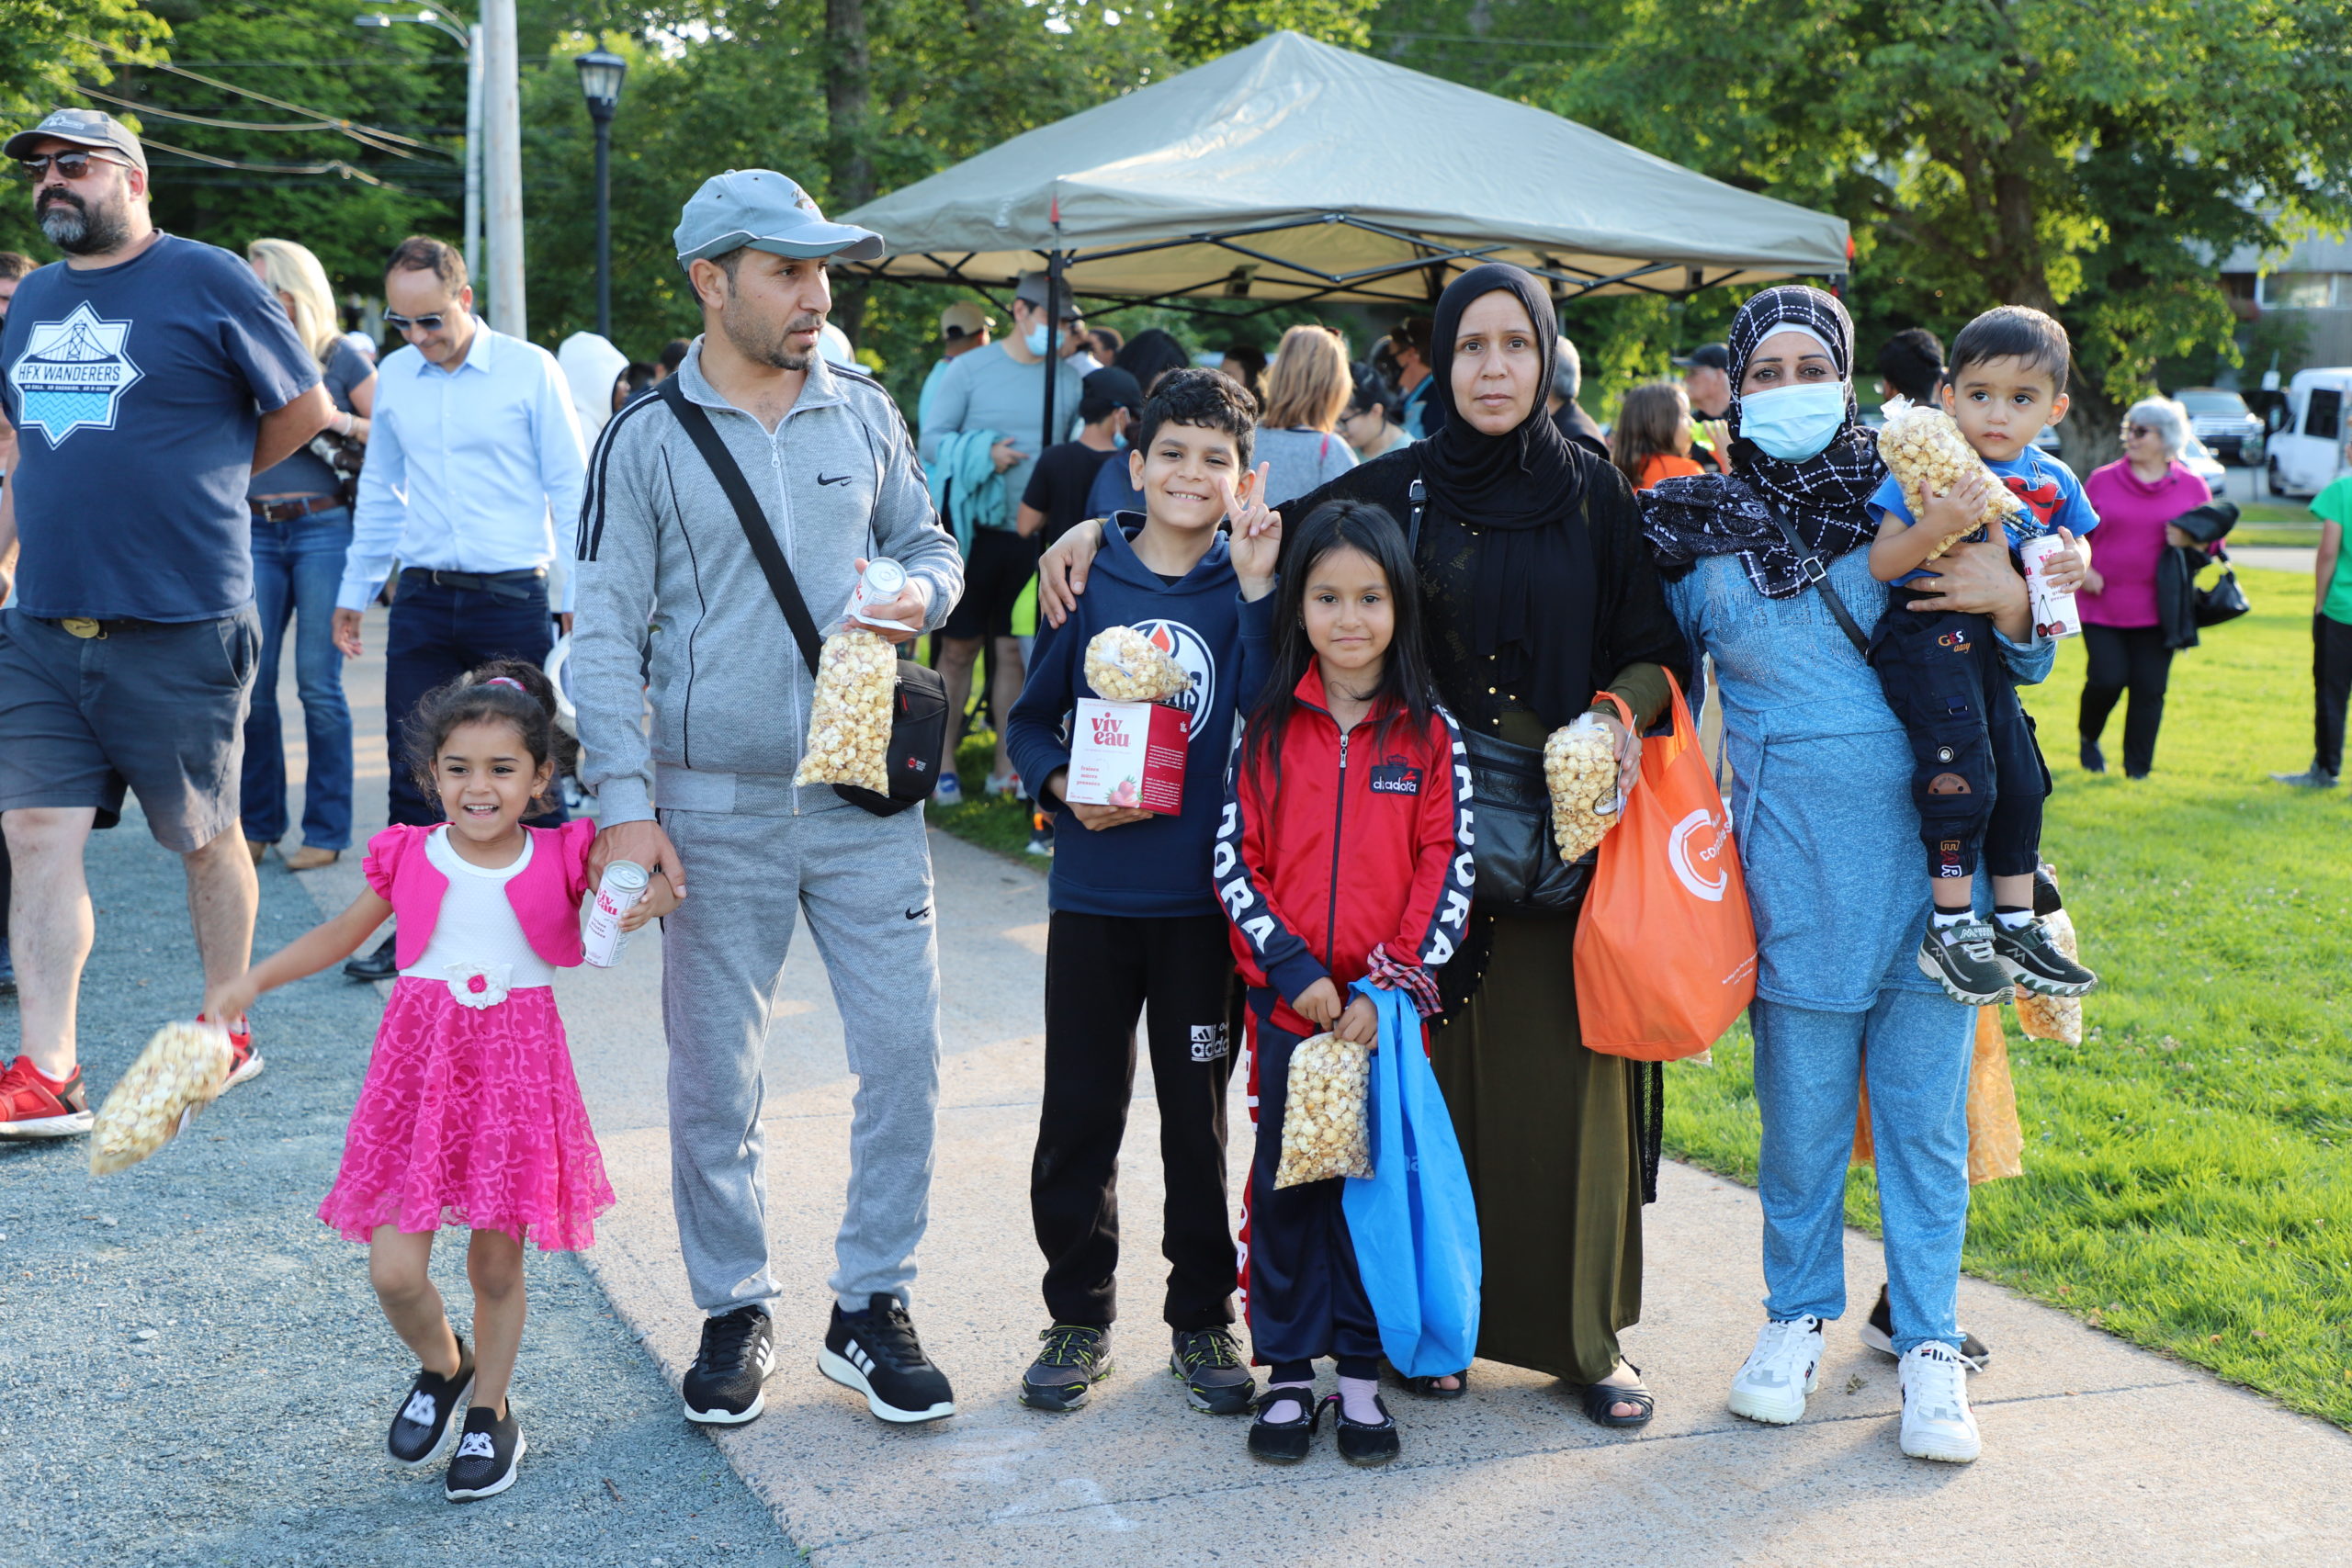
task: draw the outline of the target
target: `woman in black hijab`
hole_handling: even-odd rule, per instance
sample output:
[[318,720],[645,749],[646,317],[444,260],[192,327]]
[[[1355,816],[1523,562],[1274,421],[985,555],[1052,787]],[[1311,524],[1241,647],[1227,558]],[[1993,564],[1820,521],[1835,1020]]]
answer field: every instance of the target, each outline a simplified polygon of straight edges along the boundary
[[[1438,434],[1366,462],[1282,510],[1295,518],[1337,497],[1380,503],[1413,530],[1438,695],[1466,732],[1524,749],[1532,766],[1545,736],[1590,709],[1620,732],[1622,758],[1635,752],[1611,705],[1594,705],[1595,687],[1607,684],[1645,725],[1667,705],[1666,667],[1683,676],[1684,642],[1668,613],[1627,482],[1608,462],[1569,443],[1544,411],[1559,333],[1553,306],[1537,280],[1519,267],[1487,264],[1464,274],[1445,291],[1433,316],[1431,400],[1444,416]],[[1477,1195],[1485,1266],[1479,1356],[1556,1375],[1577,1385],[1586,1414],[1608,1426],[1641,1426],[1653,1402],[1618,1350],[1617,1332],[1638,1319],[1642,1274],[1641,1207],[1655,1173],[1655,1067],[1589,1051],[1581,1043],[1572,964],[1573,919],[1478,908],[1469,940],[1442,976],[1450,1010],[1431,1035],[1431,1053]],[[1065,565],[1089,555],[1095,535],[1080,528],[1057,546],[1041,584],[1041,606],[1052,610]],[[1450,1397],[1462,1379],[1423,1379],[1422,1392]]]

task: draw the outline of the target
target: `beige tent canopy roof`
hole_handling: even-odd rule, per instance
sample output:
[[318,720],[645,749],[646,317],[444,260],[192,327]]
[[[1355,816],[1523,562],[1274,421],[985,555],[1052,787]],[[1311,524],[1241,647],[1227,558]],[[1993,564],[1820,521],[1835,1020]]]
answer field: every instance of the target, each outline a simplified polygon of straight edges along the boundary
[[1549,279],[1558,294],[1665,292],[1848,270],[1848,226],[1839,219],[1722,184],[1547,112],[1283,31],[1221,59],[1027,133],[842,216],[885,236],[887,258],[854,269],[881,276],[1003,287],[1060,250],[1068,279],[1081,295],[1134,299],[1336,300],[1423,305],[1455,274],[1487,259],[1514,262]]

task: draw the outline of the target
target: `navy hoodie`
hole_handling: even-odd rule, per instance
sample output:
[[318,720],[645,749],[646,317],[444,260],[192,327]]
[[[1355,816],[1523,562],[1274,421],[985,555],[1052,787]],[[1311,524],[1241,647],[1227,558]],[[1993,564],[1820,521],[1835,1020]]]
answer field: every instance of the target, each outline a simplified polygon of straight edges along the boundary
[[1193,690],[1173,701],[1191,717],[1182,813],[1091,832],[1057,799],[1050,908],[1125,918],[1221,914],[1212,878],[1213,847],[1223,809],[1224,773],[1238,713],[1246,713],[1266,667],[1274,594],[1250,604],[1242,602],[1223,535],[1185,577],[1170,585],[1139,560],[1129,540],[1138,516],[1121,513],[1103,539],[1078,607],[1061,627],[1042,626],[1032,649],[1026,684],[1008,720],[1008,751],[1014,769],[1035,789],[1070,760],[1066,728],[1077,698],[1099,695],[1084,681],[1084,656],[1092,636],[1110,626],[1131,626],[1152,637],[1164,631],[1176,661],[1193,677]]

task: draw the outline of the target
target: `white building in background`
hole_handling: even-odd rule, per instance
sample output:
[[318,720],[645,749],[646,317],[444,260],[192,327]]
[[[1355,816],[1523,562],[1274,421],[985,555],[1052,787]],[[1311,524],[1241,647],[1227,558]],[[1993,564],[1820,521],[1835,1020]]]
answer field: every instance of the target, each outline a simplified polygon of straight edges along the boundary
[[[2352,235],[2305,238],[2282,255],[2244,247],[2227,256],[2220,270],[2222,283],[2238,317],[2248,323],[2271,316],[2290,315],[2304,328],[2304,343],[2293,363],[2280,361],[2281,384],[2302,366],[2352,366]],[[2248,363],[2242,375],[2250,387],[2269,366]]]

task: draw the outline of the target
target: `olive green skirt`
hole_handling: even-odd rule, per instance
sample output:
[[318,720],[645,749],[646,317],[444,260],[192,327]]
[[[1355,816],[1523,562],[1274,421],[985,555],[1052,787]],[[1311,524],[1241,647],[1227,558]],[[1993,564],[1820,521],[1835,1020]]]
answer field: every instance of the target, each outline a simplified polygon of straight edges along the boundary
[[1431,1055],[1476,1192],[1484,1265],[1478,1356],[1583,1383],[1609,1375],[1620,1359],[1617,1333],[1639,1319],[1643,1262],[1636,1073],[1644,1065],[1588,1050],[1581,1044],[1570,945],[1570,921],[1497,917],[1483,986],[1432,1037]]

